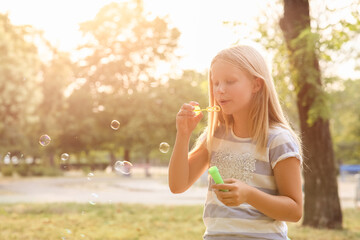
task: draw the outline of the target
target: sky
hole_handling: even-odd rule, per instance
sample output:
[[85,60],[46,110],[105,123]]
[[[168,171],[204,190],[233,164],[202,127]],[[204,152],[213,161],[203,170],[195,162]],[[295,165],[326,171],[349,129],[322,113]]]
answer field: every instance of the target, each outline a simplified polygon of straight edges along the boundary
[[[179,70],[192,69],[203,72],[207,70],[210,64],[211,59],[215,56],[217,52],[230,46],[241,38],[246,38],[246,35],[251,29],[256,27],[256,23],[255,18],[261,16],[261,12],[264,11],[266,0],[144,0],[145,10],[155,15],[162,16],[168,16],[169,24],[179,29],[181,33],[177,53],[182,57],[179,63],[175,68]],[[46,38],[55,46],[61,50],[71,52],[75,49],[80,42],[82,34],[78,31],[79,23],[93,19],[98,11],[105,5],[111,2],[120,2],[125,0],[34,0],[2,0],[0,7],[0,13],[8,13],[12,23],[16,25],[30,24],[36,28],[43,30]],[[337,67],[338,74],[346,78],[354,75],[354,63],[349,62]],[[247,24],[248,30],[243,32],[237,32],[229,26],[223,24],[224,21],[240,21]],[[333,0],[334,7],[340,7],[351,0]],[[261,51],[267,60],[270,65],[272,60],[267,56],[265,51]],[[161,66],[166,69],[168,66]],[[253,44],[245,41],[244,43]]]
[[[238,40],[239,36],[235,34],[234,30],[229,27],[224,25],[223,21],[239,20],[255,26],[255,18],[259,13],[262,5],[264,5],[264,0],[254,0],[250,1],[236,0],[170,0],[144,0],[145,9],[155,15],[162,16],[168,16],[169,22],[172,26],[177,27],[181,33],[178,52],[182,57],[178,67],[182,69],[194,69],[199,71],[203,71],[207,69],[213,56],[220,50],[229,46]],[[0,12],[4,13],[8,12],[12,24],[18,25],[29,24],[44,31],[46,38],[55,46],[64,51],[71,51],[75,49],[81,38],[81,35],[78,29],[80,23],[94,18],[97,12],[105,5],[111,2],[121,2],[121,0],[64,0],[60,1],[50,0],[3,0],[0,6]]]

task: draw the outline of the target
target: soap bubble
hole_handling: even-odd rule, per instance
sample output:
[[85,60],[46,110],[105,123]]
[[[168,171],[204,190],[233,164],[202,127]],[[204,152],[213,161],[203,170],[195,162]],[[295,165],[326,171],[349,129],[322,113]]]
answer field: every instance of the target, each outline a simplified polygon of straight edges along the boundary
[[115,130],[118,130],[120,126],[120,122],[116,120],[113,120],[111,123],[111,128]]
[[170,147],[170,145],[169,144],[165,142],[161,142],[159,148],[159,150],[163,153],[167,153],[169,151]]
[[118,172],[120,172],[124,174],[129,174],[131,173],[132,163],[127,161],[117,161],[114,166],[115,170]]
[[46,135],[42,135],[39,140],[39,142],[42,146],[46,146],[50,143],[51,139],[48,135],[44,134]]
[[93,199],[94,200],[90,200],[89,203],[92,205],[96,205],[96,204],[95,200],[98,199],[99,196],[97,195],[99,194],[93,193],[91,195]]
[[64,161],[68,160],[69,158],[69,154],[65,153],[61,154],[61,160]]
[[89,173],[87,176],[87,178],[90,182],[93,176],[94,178],[94,174],[93,173]]

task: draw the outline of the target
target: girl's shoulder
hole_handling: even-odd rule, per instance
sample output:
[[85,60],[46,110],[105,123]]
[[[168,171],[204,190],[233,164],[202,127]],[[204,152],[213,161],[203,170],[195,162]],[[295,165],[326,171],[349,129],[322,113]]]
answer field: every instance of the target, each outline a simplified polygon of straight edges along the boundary
[[287,139],[293,141],[293,137],[291,131],[285,127],[280,125],[276,125],[269,128],[268,137],[268,141],[269,143],[273,141],[275,138],[278,139]]

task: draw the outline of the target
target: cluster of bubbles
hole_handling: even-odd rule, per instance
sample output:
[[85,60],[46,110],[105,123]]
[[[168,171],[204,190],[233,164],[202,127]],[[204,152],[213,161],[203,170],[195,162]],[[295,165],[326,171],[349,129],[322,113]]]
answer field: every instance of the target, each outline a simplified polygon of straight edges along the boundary
[[[121,173],[125,175],[129,175],[133,166],[131,162],[127,161],[116,161],[113,167],[114,167],[115,171]],[[197,117],[201,111],[214,112],[220,112],[220,106],[215,106],[207,107],[206,109],[202,109],[198,106],[194,106],[194,111]],[[40,145],[45,147],[50,144],[51,140],[50,136],[45,134],[40,136],[39,141]],[[161,142],[159,146],[159,151],[162,153],[168,153],[170,149],[170,145],[166,142]],[[91,199],[89,202],[89,204],[94,206],[99,197],[98,193],[91,193]],[[64,240],[68,239],[73,232],[69,229],[65,229],[62,235],[61,239]],[[120,122],[117,120],[112,120],[110,126],[114,130],[118,130],[120,127]],[[62,153],[60,158],[63,162],[68,161],[70,157],[68,153]],[[91,182],[95,175],[91,172],[87,174],[87,180]],[[85,234],[80,233],[80,238],[83,239],[86,237]],[[7,157],[10,158],[10,153],[8,153]],[[82,211],[82,216],[86,212]],[[111,199],[109,202],[111,203]]]
[[[116,161],[114,165],[115,171],[121,173],[128,176],[131,172],[133,166],[131,162],[127,161]],[[45,147],[50,144],[51,140],[50,136],[46,134],[40,136],[39,141],[40,145]],[[159,146],[160,152],[164,153],[168,153],[170,146],[167,142],[161,142]],[[91,193],[91,199],[89,202],[90,205],[94,206],[99,197],[99,195],[95,193]],[[61,239],[64,240],[68,239],[72,235],[72,231],[70,229],[66,229],[62,235]],[[120,122],[116,120],[112,120],[110,126],[114,130],[118,130],[120,127]],[[62,153],[60,157],[62,162],[68,161],[70,157],[68,153]],[[87,180],[91,182],[95,175],[91,172],[87,174]],[[198,114],[204,110],[197,106],[196,105],[194,111]],[[211,108],[209,107],[206,109],[208,112],[213,111],[217,111],[217,106]],[[83,239],[86,237],[85,234],[79,234],[80,238]],[[86,214],[82,210],[82,215]],[[7,154],[10,155],[10,153]]]

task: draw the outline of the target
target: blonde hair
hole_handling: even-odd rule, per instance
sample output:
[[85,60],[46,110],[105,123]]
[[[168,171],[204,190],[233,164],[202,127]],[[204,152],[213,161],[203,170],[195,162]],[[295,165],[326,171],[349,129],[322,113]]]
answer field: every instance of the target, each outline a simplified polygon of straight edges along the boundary
[[[285,116],[281,107],[271,74],[263,57],[256,49],[250,46],[242,45],[231,47],[221,51],[213,58],[210,69],[216,61],[221,60],[232,64],[251,76],[254,81],[257,77],[263,82],[262,87],[253,96],[249,114],[249,121],[250,127],[249,131],[253,142],[256,143],[256,150],[264,154],[268,139],[268,132],[270,127],[280,126],[290,131],[299,148],[299,151],[302,156],[301,140],[298,136],[292,129]],[[208,116],[208,125],[202,135],[198,139],[197,143],[191,153],[197,152],[201,145],[207,144],[207,148],[211,153],[212,140],[216,129],[224,123],[227,133],[233,122],[233,116],[225,114],[220,109],[220,112],[210,112]],[[214,98],[212,85],[211,72],[209,72],[208,82],[209,92],[209,106],[219,105]],[[205,133],[208,136],[205,138]]]

